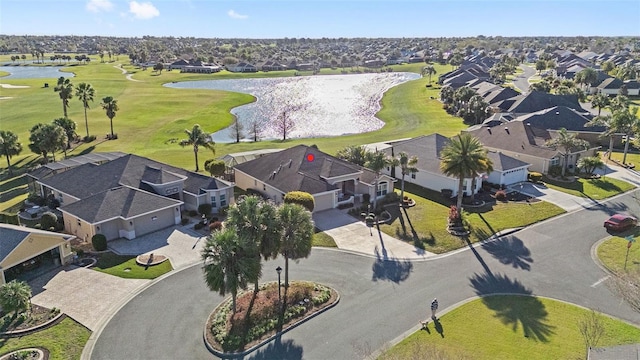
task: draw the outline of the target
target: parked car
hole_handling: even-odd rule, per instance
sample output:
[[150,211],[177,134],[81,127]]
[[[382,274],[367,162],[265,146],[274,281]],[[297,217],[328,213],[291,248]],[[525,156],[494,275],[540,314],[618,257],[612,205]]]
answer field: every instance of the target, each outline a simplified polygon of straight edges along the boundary
[[604,222],[604,226],[607,230],[616,231],[622,231],[637,226],[638,221],[635,217],[623,214],[615,214],[608,219]]

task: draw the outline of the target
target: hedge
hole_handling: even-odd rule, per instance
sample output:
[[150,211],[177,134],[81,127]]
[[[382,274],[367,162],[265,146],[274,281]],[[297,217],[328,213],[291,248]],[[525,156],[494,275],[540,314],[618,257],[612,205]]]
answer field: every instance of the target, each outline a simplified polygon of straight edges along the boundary
[[97,251],[103,251],[107,250],[107,241],[105,235],[101,234],[97,234],[92,237],[92,242],[93,248]]
[[315,201],[313,197],[310,193],[299,191],[291,191],[286,194],[284,198],[284,203],[298,204],[304,207],[311,212],[312,212],[315,206]]

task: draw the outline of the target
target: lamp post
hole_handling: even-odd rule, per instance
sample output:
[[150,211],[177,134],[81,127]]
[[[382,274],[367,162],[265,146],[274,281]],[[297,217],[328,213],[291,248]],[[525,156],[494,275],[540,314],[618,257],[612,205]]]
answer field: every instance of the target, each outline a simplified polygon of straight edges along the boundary
[[276,269],[278,276],[278,296],[279,304],[281,301],[281,275],[282,269],[279,265]]

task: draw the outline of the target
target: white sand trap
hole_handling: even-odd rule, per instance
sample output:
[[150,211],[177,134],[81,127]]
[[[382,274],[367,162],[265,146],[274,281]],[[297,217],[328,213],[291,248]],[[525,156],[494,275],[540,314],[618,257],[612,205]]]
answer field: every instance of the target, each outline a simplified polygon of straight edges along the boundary
[[29,86],[14,85],[8,84],[0,84],[0,87],[10,89],[27,88],[29,88]]
[[0,96],[0,100],[3,100],[10,99],[13,97]]

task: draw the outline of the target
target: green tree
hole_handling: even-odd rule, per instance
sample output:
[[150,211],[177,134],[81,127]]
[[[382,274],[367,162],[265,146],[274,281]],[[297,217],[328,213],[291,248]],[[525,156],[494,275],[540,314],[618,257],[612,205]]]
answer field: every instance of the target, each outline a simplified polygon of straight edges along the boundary
[[154,65],[153,70],[161,74],[163,69],[164,69],[164,66],[162,62],[159,62]]
[[568,158],[570,154],[579,149],[586,149],[589,145],[587,141],[577,138],[577,135],[574,133],[569,133],[565,128],[561,128],[559,132],[557,137],[550,139],[546,141],[545,145],[554,149],[560,149],[561,154],[563,157],[562,172],[561,174],[564,178],[568,162]]
[[451,104],[452,102],[453,104],[455,91],[454,90],[451,86],[443,86],[440,92],[440,98],[442,102],[446,104]]
[[487,116],[487,109],[489,106],[489,104],[483,100],[485,99],[480,95],[475,95],[471,97],[468,103],[468,111],[469,115],[473,118],[475,124],[480,124]]
[[59,96],[62,102],[63,108],[63,114],[66,119],[68,117],[67,110],[69,107],[69,100],[73,98],[73,85],[70,80],[63,77],[59,77],[57,81],[57,85],[54,87],[54,91],[59,93]]
[[373,208],[375,209],[377,205],[378,194],[378,190],[381,171],[392,163],[391,159],[384,152],[379,151],[375,152],[367,152],[365,166],[371,170],[375,173],[375,186],[373,200]]
[[26,282],[13,280],[0,286],[0,307],[7,313],[13,312],[15,317],[18,313],[30,309],[32,293],[30,287]]
[[296,260],[308,257],[311,251],[312,245],[312,238],[314,234],[314,224],[310,212],[303,207],[297,204],[282,204],[277,211],[282,228],[280,240],[280,253],[285,259],[285,300],[289,283],[289,260]]
[[640,125],[640,119],[638,119],[638,107],[634,107],[632,108],[623,108],[617,109],[613,112],[612,117],[612,122],[614,127],[620,132],[624,133],[626,139],[624,148],[623,157],[623,164],[626,164],[626,159],[631,135],[638,132]]
[[610,103],[609,98],[606,94],[600,93],[596,93],[598,94],[593,95],[592,99],[591,104],[593,107],[598,108],[598,117],[599,115],[600,117],[602,108],[609,106]]
[[71,142],[76,136],[76,129],[77,125],[75,121],[67,118],[58,118],[53,120],[53,123],[63,128],[65,132],[67,139],[67,143],[64,150],[65,152],[65,159],[66,157],[66,150],[71,148]]
[[458,67],[462,64],[464,60],[464,56],[460,53],[455,53],[450,57],[449,62],[449,64],[452,65],[452,68]]
[[226,165],[224,161],[223,160],[209,159],[205,161],[204,165],[204,169],[209,172],[212,177],[215,176],[223,176],[226,170]]
[[540,76],[541,72],[547,68],[547,62],[544,60],[540,59],[538,60],[537,60],[535,64],[535,68]]
[[588,127],[597,126],[601,126],[606,127],[606,131],[601,135],[609,137],[609,146],[607,154],[607,158],[610,159],[613,150],[614,140],[614,136],[618,131],[613,122],[613,119],[611,115],[598,115],[584,125]]
[[286,193],[283,200],[284,203],[289,203],[298,204],[302,206],[309,211],[313,212],[315,205],[315,201],[314,197],[310,193],[301,191],[291,191]]
[[[86,135],[87,139],[89,136],[87,111],[90,107],[89,103],[94,101],[95,91],[91,84],[85,83],[80,83],[76,88],[76,97],[81,101],[83,105],[85,121]],[[66,112],[65,115],[66,118]]]
[[593,85],[597,80],[598,76],[596,71],[592,68],[586,68],[578,72],[575,76],[575,81],[576,83],[585,85],[588,89],[588,87]]
[[487,152],[479,140],[470,134],[465,132],[451,139],[449,143],[442,149],[440,168],[445,175],[457,178],[458,180],[457,202],[456,207],[458,214],[461,214],[462,203],[464,188],[464,179],[471,178],[484,171],[492,166],[491,160],[487,157]]
[[429,80],[429,84],[431,84],[432,75],[436,74],[437,73],[434,66],[432,65],[427,65],[422,68],[421,73],[422,76],[428,76]]
[[409,156],[406,152],[402,152],[398,155],[397,162],[401,170],[401,176],[402,174],[401,183],[401,199],[404,199],[405,177],[406,175],[411,174],[418,172],[418,168],[416,166],[418,162],[418,157],[414,156],[409,157]]
[[185,132],[189,137],[180,141],[180,146],[184,147],[188,146],[192,146],[195,158],[196,167],[195,171],[199,172],[198,157],[199,148],[203,147],[210,150],[215,154],[215,144],[211,138],[210,134],[203,131],[199,124],[195,124],[191,130],[186,129]]
[[367,152],[365,147],[360,145],[349,145],[339,150],[336,154],[337,158],[362,166],[364,166],[366,159],[366,152]]
[[223,229],[212,232],[208,237],[201,253],[201,257],[204,263],[203,270],[206,284],[211,291],[216,291],[223,296],[230,293],[232,297],[232,308],[234,314],[236,311],[236,298],[239,290],[246,289],[249,281],[259,278],[261,269],[260,263],[255,261],[255,256],[250,250],[243,246],[237,233],[235,228],[231,227],[226,227]]
[[588,157],[583,157],[579,159],[576,166],[590,176],[592,175],[596,169],[602,169],[605,165],[601,158],[597,156],[592,156]]
[[9,172],[9,175],[13,175],[12,171],[12,167],[10,161],[11,157],[19,155],[22,150],[22,145],[18,140],[18,136],[14,133],[10,131],[6,130],[0,130],[0,150],[5,157],[6,158]]
[[45,124],[39,123],[32,127],[31,131],[29,147],[32,152],[42,155],[46,164],[48,161],[48,155],[50,152],[53,156],[53,161],[55,161],[55,151],[64,149],[66,146],[67,140],[65,132],[63,128],[55,124]]
[[548,93],[551,91],[551,85],[548,81],[544,80],[541,81],[536,83],[531,84],[530,88],[532,89],[530,90]]
[[102,99],[101,107],[105,110],[106,115],[110,120],[111,139],[114,139],[113,124],[112,120],[116,116],[116,112],[120,110],[117,103],[117,100],[110,96],[107,96]]
[[630,99],[626,96],[622,95],[617,95],[617,96],[613,98],[610,102],[609,107],[612,113],[617,111],[622,110],[628,109],[631,103]]

